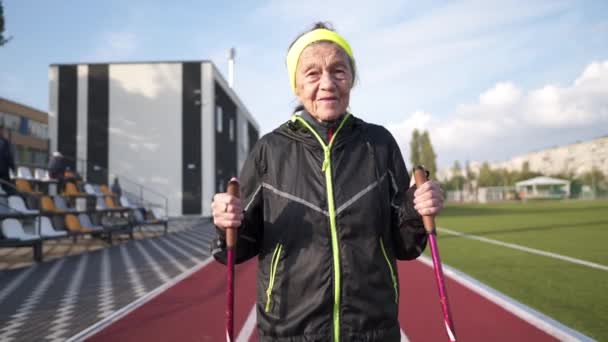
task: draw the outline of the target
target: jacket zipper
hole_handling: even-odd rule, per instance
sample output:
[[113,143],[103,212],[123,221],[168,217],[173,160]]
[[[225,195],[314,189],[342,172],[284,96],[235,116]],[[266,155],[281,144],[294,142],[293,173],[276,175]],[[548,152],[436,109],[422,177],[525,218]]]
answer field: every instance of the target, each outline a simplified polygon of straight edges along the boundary
[[394,290],[395,292],[395,303],[398,303],[398,295],[399,297],[397,278],[392,265],[385,248],[382,237],[379,238],[380,242],[380,246],[384,257],[388,266],[390,273]]
[[278,266],[283,246],[279,242],[275,248],[271,259],[270,272],[268,286],[266,292],[266,296],[267,296],[266,300],[265,311],[267,314],[270,310],[271,300],[271,296],[274,285],[276,275],[276,271]]
[[341,287],[340,260],[336,219],[335,206],[333,192],[331,161],[331,149],[336,137],[351,114],[347,113],[335,132],[333,134],[327,145],[314,129],[301,117],[297,115],[292,116],[292,122],[298,120],[311,131],[321,145],[324,151],[324,158],[321,172],[325,174],[327,190],[327,198],[329,215],[330,231],[332,246],[332,250],[334,274],[334,297],[333,314],[334,342],[340,342],[340,305]]

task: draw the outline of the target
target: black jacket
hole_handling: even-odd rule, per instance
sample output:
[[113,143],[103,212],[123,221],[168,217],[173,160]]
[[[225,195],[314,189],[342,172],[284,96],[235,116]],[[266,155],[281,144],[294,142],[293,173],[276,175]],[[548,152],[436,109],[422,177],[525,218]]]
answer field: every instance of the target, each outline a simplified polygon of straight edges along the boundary
[[[297,116],[257,142],[244,165],[240,178],[244,213],[243,225],[239,229],[237,245],[237,264],[257,255],[259,260],[257,279],[257,318],[260,341],[399,341],[398,305],[399,291],[396,259],[406,260],[418,257],[426,246],[427,237],[420,217],[413,207],[413,187],[407,191],[410,179],[397,144],[390,133],[384,128],[347,115],[334,135],[330,148],[324,149],[309,124]],[[219,237],[215,244],[214,257],[225,264],[226,257],[224,237],[218,229]]]

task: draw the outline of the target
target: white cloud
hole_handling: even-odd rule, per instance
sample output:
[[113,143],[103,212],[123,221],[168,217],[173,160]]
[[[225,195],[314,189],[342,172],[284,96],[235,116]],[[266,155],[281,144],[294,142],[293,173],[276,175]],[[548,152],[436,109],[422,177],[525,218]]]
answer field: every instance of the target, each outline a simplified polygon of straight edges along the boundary
[[[527,2],[522,0],[507,2],[466,1],[462,2],[408,4],[402,1],[390,0],[382,3],[368,2],[355,5],[345,0],[328,2],[323,0],[300,2],[273,0],[252,13],[252,23],[272,23],[268,28],[274,30],[273,39],[264,40],[262,44],[250,44],[256,64],[245,65],[258,74],[253,87],[237,87],[248,101],[253,114],[263,113],[260,119],[264,131],[272,130],[279,121],[271,114],[289,111],[289,106],[284,106],[293,98],[287,86],[284,64],[285,48],[297,34],[309,28],[314,21],[329,19],[350,42],[355,54],[360,81],[351,97],[351,108],[355,114],[381,124],[396,122],[402,114],[421,108],[436,112],[436,105],[452,106],[467,95],[490,83],[537,61],[538,50],[543,50],[536,40],[549,36],[559,35],[562,29],[572,31],[572,27],[557,21],[545,21],[546,17],[557,16],[575,6],[572,1]],[[278,97],[288,99],[284,101],[268,100],[268,88]],[[266,56],[265,60],[273,60],[274,66],[262,62],[255,56]],[[277,85],[276,88],[255,86],[255,84]],[[250,83],[236,80],[238,85]]]
[[573,83],[567,86],[548,85],[526,92],[511,82],[501,82],[481,94],[477,103],[458,106],[448,119],[441,119],[430,114],[418,111],[402,122],[389,126],[399,142],[406,158],[408,154],[409,141],[413,128],[428,129],[442,166],[449,166],[455,160],[486,160],[491,161],[507,159],[517,153],[523,153],[557,144],[570,143],[579,136],[600,136],[608,133],[608,61],[591,63]]

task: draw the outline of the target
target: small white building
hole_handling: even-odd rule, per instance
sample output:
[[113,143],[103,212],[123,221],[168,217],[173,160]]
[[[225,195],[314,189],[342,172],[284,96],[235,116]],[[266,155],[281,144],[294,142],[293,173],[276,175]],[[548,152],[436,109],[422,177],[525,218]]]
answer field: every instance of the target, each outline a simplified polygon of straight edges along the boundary
[[570,195],[570,182],[571,181],[549,177],[542,176],[518,182],[514,185],[521,199],[543,199],[568,198]]
[[[70,165],[89,181],[96,183],[110,183],[113,175],[118,175],[123,191],[138,194],[144,191],[142,198],[154,197],[155,193],[166,197],[169,215],[210,215],[212,195],[224,188],[230,177],[237,175],[250,149],[258,138],[259,127],[237,95],[211,61],[169,61],[165,62],[137,62],[81,64],[54,64],[49,67],[50,97],[49,120],[50,146],[52,151],[59,151],[70,160]],[[136,184],[143,184],[147,189],[138,188]]]

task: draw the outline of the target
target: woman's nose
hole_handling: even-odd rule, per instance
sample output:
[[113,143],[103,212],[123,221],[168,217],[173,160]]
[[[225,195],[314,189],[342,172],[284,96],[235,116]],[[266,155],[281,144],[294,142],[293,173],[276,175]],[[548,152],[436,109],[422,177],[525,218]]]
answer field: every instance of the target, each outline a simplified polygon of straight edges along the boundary
[[321,76],[320,81],[320,85],[321,89],[327,90],[329,89],[333,89],[335,88],[335,84],[330,72],[326,71],[324,71]]

